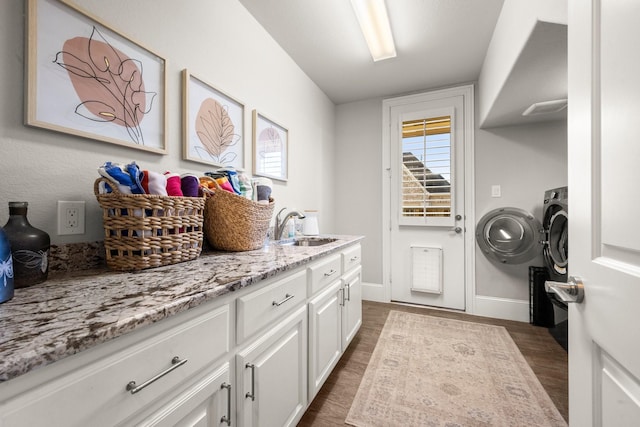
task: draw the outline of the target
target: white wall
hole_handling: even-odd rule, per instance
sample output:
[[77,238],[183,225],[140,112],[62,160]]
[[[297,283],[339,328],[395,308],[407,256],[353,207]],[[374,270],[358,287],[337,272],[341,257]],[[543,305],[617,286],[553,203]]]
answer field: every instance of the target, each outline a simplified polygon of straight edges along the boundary
[[[173,0],[76,0],[74,3],[98,17],[101,21],[167,59],[167,87],[168,155],[159,155],[87,139],[23,126],[23,67],[24,1],[0,1],[0,55],[0,147],[0,225],[5,223],[8,216],[7,202],[12,199],[29,201],[29,218],[32,224],[47,231],[55,243],[101,240],[103,235],[100,210],[93,194],[93,183],[97,176],[96,168],[106,161],[127,162],[134,160],[146,168],[159,171],[198,172],[209,170],[208,166],[181,160],[181,70],[185,68],[245,104],[245,164],[251,172],[251,110],[257,109],[289,129],[289,182],[275,184],[276,209],[283,207],[321,210],[320,225],[327,233],[334,229],[334,158],[335,106],[274,41],[237,0],[192,0],[181,2]],[[75,237],[56,236],[56,200],[84,200],[87,204],[87,234]]]
[[[543,196],[546,189],[567,185],[567,154],[566,125],[563,121],[531,125],[475,130],[475,162],[476,220],[492,208],[504,206],[518,207],[530,211],[541,221]],[[381,209],[382,155],[382,98],[338,105],[336,109],[336,162],[338,174],[341,178],[336,190],[337,220],[337,231],[362,234],[367,238],[362,242],[363,254],[363,282],[382,284],[382,249],[381,243],[382,221]],[[494,265],[480,252],[476,252],[476,295],[497,300],[497,304],[475,306],[484,315],[492,315],[485,310],[493,310],[510,303],[501,300],[516,301],[516,318],[522,318],[522,310],[528,315],[528,265],[543,265],[541,256],[529,263],[518,266]],[[502,198],[490,198],[491,185],[500,184],[502,188]],[[468,224],[467,232],[475,233],[475,224]],[[512,313],[496,313],[497,317],[509,317]]]
[[[567,185],[567,129],[566,122],[556,121],[554,122],[488,129],[476,129],[475,187],[476,205],[476,220],[479,221],[484,214],[498,207],[515,207],[531,212],[538,221],[542,221],[543,198],[545,190]],[[528,265],[544,266],[542,256],[524,264],[516,265],[497,264],[488,260],[480,250],[476,250],[476,295],[495,296],[508,299],[528,301]],[[491,185],[500,185],[502,198],[491,198]]]
[[367,237],[361,244],[362,250],[363,282],[382,284],[382,145],[382,98],[338,105],[336,109],[336,169],[338,177],[336,196],[336,231],[341,233],[363,235]]

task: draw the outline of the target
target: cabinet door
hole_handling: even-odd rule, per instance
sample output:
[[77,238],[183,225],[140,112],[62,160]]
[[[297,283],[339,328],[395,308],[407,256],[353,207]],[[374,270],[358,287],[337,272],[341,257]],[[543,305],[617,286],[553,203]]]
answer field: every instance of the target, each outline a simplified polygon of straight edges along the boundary
[[340,358],[342,351],[342,296],[341,281],[336,281],[332,285],[309,302],[309,400],[312,400]]
[[262,426],[267,427],[294,426],[304,413],[307,400],[307,307],[304,305],[250,344],[237,354],[236,367],[238,388],[237,399],[239,419],[237,424],[246,427]]
[[199,381],[179,395],[161,410],[141,423],[136,423],[137,426],[169,427],[173,426],[184,427],[213,427],[231,425],[235,425],[235,420],[232,420],[231,409],[231,396],[230,365],[226,362],[222,367],[206,375]]
[[344,276],[343,281],[343,289],[345,302],[343,307],[342,328],[343,333],[342,336],[343,341],[342,349],[345,350],[361,326],[362,320],[362,296],[361,273],[361,268],[360,266],[350,274]]

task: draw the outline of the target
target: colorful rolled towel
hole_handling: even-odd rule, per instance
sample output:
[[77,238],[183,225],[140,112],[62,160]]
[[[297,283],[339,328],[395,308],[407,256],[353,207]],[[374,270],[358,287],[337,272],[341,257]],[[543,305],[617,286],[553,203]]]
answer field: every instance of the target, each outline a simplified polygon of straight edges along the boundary
[[188,174],[184,174],[180,177],[181,181],[181,189],[184,196],[189,197],[198,197],[199,188],[200,184],[199,179],[196,175],[187,173]]
[[181,183],[180,176],[176,173],[171,173],[169,170],[164,173],[167,179],[167,192],[169,196],[184,196],[181,188]]
[[142,184],[143,188],[147,194],[166,196],[168,195],[167,190],[167,180],[166,176],[157,172],[152,171],[144,170]]
[[[106,162],[98,168],[99,175],[107,179],[115,184],[120,192],[124,194],[143,194],[145,193],[140,183],[140,179],[139,175],[135,178],[132,177],[125,167],[117,163],[110,162]],[[137,166],[133,163],[132,172],[133,170],[135,175]],[[110,189],[106,189],[106,191],[110,191]]]

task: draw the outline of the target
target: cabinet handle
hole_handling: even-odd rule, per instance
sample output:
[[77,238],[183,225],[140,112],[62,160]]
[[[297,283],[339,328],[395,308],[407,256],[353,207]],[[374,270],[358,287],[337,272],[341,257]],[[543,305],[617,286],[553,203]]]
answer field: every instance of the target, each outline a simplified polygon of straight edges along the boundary
[[251,392],[247,392],[245,395],[245,398],[251,398],[252,401],[255,401],[255,365],[248,362],[245,366],[246,368],[250,368],[251,370]]
[[231,425],[231,385],[226,383],[221,384],[221,389],[225,389],[226,388],[228,393],[227,408],[227,415],[222,416],[220,423],[226,423],[228,427],[229,426]]
[[189,359],[181,359],[176,355],[171,361],[172,366],[148,380],[138,386],[135,381],[131,381],[126,385],[126,390],[131,392],[131,394],[135,394],[142,390],[157,380],[166,375],[172,371],[185,364]]
[[351,284],[346,282],[345,287],[347,290],[348,291],[346,300],[349,301],[350,301],[350,288]]
[[340,305],[343,306],[345,306],[345,292],[344,288],[340,288],[341,294],[341,301]]
[[350,259],[351,262],[359,260],[359,257],[357,256],[355,256],[351,258]]
[[337,270],[331,269],[329,272],[325,273],[324,274],[325,277],[327,277],[331,276],[337,272]]
[[273,301],[272,304],[274,306],[279,306],[283,304],[289,300],[295,297],[295,295],[286,294],[284,299],[279,302]]

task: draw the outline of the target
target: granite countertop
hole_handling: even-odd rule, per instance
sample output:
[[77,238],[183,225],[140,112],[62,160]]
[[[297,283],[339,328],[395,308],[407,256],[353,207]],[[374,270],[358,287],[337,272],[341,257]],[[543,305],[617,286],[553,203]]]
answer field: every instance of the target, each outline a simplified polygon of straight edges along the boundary
[[14,299],[0,305],[0,381],[6,381],[129,332],[141,326],[153,323],[231,292],[254,284],[282,272],[290,270],[361,240],[361,236],[341,236],[334,242],[315,247],[287,246],[272,244],[259,250],[233,253],[219,252],[204,253],[193,261],[131,273],[115,272],[104,269],[71,273],[28,288],[16,289]]

